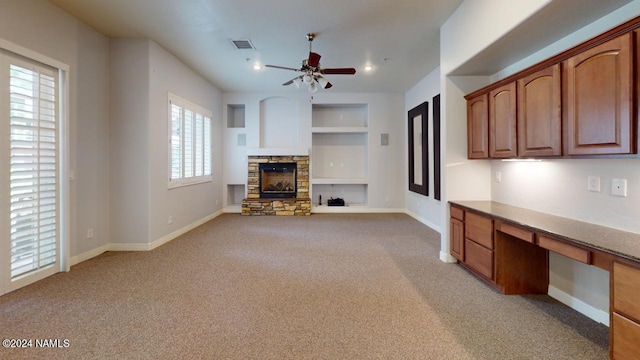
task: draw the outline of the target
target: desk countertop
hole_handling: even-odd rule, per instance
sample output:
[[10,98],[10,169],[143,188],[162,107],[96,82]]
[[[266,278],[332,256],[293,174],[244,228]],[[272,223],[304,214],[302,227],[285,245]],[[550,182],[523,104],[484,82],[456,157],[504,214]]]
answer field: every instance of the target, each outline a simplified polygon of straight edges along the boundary
[[469,210],[484,214],[526,227],[531,228],[536,231],[546,233],[569,241],[633,260],[640,261],[640,234],[628,232],[580,221],[526,209],[491,201],[451,201],[450,203]]

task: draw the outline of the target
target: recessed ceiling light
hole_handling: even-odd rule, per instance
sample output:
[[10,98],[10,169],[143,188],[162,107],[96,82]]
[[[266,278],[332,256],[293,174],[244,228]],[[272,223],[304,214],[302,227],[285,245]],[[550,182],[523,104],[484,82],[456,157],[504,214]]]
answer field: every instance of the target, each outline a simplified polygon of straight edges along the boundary
[[373,70],[373,66],[371,65],[366,65],[364,68],[365,71],[368,72],[372,71]]
[[253,65],[253,69],[256,70],[261,70],[262,68],[263,67],[259,64],[257,63]]

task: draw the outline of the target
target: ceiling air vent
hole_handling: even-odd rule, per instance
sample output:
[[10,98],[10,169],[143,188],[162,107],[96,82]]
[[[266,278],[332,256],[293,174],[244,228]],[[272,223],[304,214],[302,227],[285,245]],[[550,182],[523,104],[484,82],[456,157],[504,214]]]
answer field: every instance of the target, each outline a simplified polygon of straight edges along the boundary
[[255,48],[250,39],[239,39],[237,40],[231,40],[236,49],[243,50],[255,50]]

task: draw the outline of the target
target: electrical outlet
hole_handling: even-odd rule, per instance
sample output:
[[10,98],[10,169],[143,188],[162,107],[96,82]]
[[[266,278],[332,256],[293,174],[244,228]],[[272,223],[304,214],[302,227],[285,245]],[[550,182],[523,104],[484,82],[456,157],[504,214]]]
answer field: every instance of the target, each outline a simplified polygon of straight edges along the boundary
[[596,176],[588,176],[588,191],[595,192],[599,192],[601,191],[600,186],[600,177]]
[[495,174],[495,182],[501,182],[502,178],[502,176],[501,171],[496,171]]
[[174,217],[170,216],[168,218],[168,224],[172,224],[173,220],[173,218]]
[[92,239],[94,236],[94,230],[92,229],[88,229],[87,232],[87,239]]
[[625,179],[612,179],[611,182],[611,193],[613,196],[617,196],[626,197],[627,195],[627,180]]

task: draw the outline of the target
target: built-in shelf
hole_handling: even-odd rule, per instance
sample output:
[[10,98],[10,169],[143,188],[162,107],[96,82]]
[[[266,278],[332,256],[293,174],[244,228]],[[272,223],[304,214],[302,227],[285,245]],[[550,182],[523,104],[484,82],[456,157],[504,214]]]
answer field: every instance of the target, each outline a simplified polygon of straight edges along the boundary
[[368,127],[368,104],[313,104],[312,109],[312,128],[331,127]]
[[368,130],[369,131],[367,127],[313,127],[312,130],[313,133],[368,133]]
[[314,184],[325,184],[329,185],[346,184],[368,184],[368,179],[364,178],[312,178],[311,183]]
[[238,105],[240,104],[227,104],[227,128],[245,128],[245,104]]
[[245,184],[227,184],[227,206],[241,206],[242,201],[245,197]]
[[[367,207],[368,197],[368,171],[369,151],[368,104],[313,104],[312,109],[311,194],[314,212],[354,212],[359,207]],[[346,207],[326,206],[326,201],[330,198],[341,198],[345,201]],[[318,206],[320,195],[323,200],[323,206]]]
[[312,136],[312,179],[333,178],[368,178],[368,134],[364,133],[314,133]]
[[314,204],[312,207],[312,213],[344,213],[359,212],[368,207],[366,204],[351,204],[347,206],[334,206],[320,205]]
[[[311,184],[312,196],[312,204],[318,205],[320,201],[320,196],[322,196],[322,204],[326,205],[329,198],[340,198],[344,200],[347,207],[363,206],[367,206],[368,200],[368,185],[359,183],[358,184],[350,183],[345,184],[334,183],[330,184]],[[335,208],[332,206],[328,208]]]

